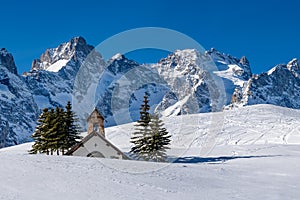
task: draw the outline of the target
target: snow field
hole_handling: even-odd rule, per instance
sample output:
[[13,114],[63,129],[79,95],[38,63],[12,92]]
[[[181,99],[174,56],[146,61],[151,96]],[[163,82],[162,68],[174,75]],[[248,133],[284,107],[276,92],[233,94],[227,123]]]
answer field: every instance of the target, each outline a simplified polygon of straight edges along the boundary
[[[170,199],[175,200],[189,199],[194,200],[235,199],[239,200],[276,199],[286,200],[299,199],[300,193],[299,189],[300,171],[299,118],[300,111],[268,105],[256,105],[223,112],[191,115],[165,118],[166,127],[173,136],[173,141],[169,152],[170,159],[174,163],[160,163],[126,160],[98,159],[81,157],[30,155],[26,152],[31,148],[32,142],[0,150],[1,163],[0,168],[0,199],[10,200],[55,199],[73,200],[78,199],[118,199],[122,200],[143,199]],[[132,123],[118,126],[107,128],[106,135],[113,143],[124,151],[128,151],[130,147],[129,138],[133,128]],[[211,146],[205,146],[208,141],[213,141]],[[208,151],[202,151],[206,147]]]

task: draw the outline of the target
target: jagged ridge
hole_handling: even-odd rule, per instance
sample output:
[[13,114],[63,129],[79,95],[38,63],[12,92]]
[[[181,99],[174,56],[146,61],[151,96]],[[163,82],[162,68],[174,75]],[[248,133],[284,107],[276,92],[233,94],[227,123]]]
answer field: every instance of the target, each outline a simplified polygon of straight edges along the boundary
[[149,94],[152,112],[158,112],[162,115],[167,116],[204,112],[221,111],[225,105],[228,108],[253,104],[266,103],[293,108],[300,108],[298,88],[300,87],[299,74],[299,63],[296,59],[285,65],[278,65],[268,72],[258,75],[252,75],[250,64],[245,56],[240,59],[221,53],[214,49],[202,53],[192,49],[179,50],[162,59],[158,63],[150,65],[141,65],[120,54],[115,55],[109,60],[105,62],[99,53],[81,37],[76,37],[67,42],[62,44],[55,48],[47,49],[40,58],[33,61],[31,70],[19,77],[12,55],[4,49],[0,49],[0,113],[1,122],[0,127],[0,146],[8,146],[27,141],[33,131],[36,119],[43,107],[64,106],[68,100],[73,100],[75,110],[79,116],[84,127],[86,117],[95,105],[105,117],[107,126],[138,120],[140,103],[145,92]]

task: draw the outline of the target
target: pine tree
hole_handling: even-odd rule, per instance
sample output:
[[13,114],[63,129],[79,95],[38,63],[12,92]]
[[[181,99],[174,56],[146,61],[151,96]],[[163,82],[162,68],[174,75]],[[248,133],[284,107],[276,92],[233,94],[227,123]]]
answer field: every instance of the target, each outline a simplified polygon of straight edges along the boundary
[[59,155],[59,151],[61,150],[61,145],[62,147],[66,138],[67,138],[66,127],[64,119],[64,111],[62,108],[56,107],[56,108],[52,122],[52,125],[48,132],[48,145],[50,146],[51,152],[56,151],[57,155]]
[[[46,128],[45,132],[43,134],[43,138],[45,142],[45,145],[46,153],[49,154],[53,155],[53,152],[58,149],[58,137],[60,128],[59,125],[60,125],[59,122],[58,116],[60,112],[58,106],[54,112],[54,109],[50,109],[50,111],[45,120],[45,124]],[[42,153],[44,153],[43,151]]]
[[140,109],[140,118],[135,126],[136,127],[130,142],[135,146],[132,147],[130,152],[136,157],[140,159],[154,161],[158,162],[162,162],[166,161],[166,150],[169,149],[168,146],[170,143],[170,136],[167,131],[164,127],[163,121],[159,119],[158,115],[150,116],[149,112],[150,108],[149,103],[148,96],[145,94],[143,103]]
[[151,119],[150,116],[150,112],[149,114],[150,107],[148,103],[149,102],[147,94],[145,94],[144,97],[143,104],[141,105],[140,112],[140,120],[137,121],[136,127],[130,142],[135,146],[132,147],[130,152],[136,157],[146,160],[148,160],[148,153],[149,155],[148,146],[148,138],[150,135],[150,129],[149,124]]
[[63,120],[64,112],[62,108],[56,107],[56,110],[52,109],[50,111],[46,117],[45,121],[44,122],[44,130],[42,134],[42,138],[44,145],[44,150],[40,153],[45,153],[53,155],[53,152],[56,151],[58,156],[61,148],[61,142],[64,137],[65,126],[64,119]]
[[[48,108],[44,108],[42,113],[39,117],[37,123],[37,125],[35,131],[31,137],[33,138],[35,142],[32,148],[29,152],[32,154],[40,153],[44,153],[47,152],[46,141],[44,137],[46,132],[49,128],[49,115]],[[47,120],[48,118],[48,122]]]
[[148,97],[148,96],[145,92],[143,103],[145,104],[142,104],[140,110],[141,110],[140,113],[140,118],[139,122],[141,126],[145,127],[149,125],[151,119],[149,111],[150,109]]
[[75,114],[72,110],[71,104],[69,101],[67,105],[65,112],[62,108],[56,107],[55,112],[53,108],[50,111],[46,108],[40,116],[38,120],[36,129],[32,136],[35,142],[32,149],[33,150],[28,151],[33,154],[40,153],[45,153],[53,155],[56,150],[58,156],[60,151],[64,154],[65,150],[67,150],[72,146],[78,142],[77,140],[81,138],[79,135],[79,127],[76,123],[77,118]]
[[72,107],[70,101],[69,101],[66,106],[66,110],[64,114],[65,128],[66,128],[65,133],[65,137],[63,141],[62,150],[62,151],[64,155],[64,150],[68,150],[70,148],[74,145],[77,144],[79,139],[81,139],[80,135],[79,137],[80,131],[80,130],[79,126],[75,123],[79,120],[78,119],[76,115],[72,110]]
[[170,136],[167,131],[166,128],[163,127],[164,125],[163,121],[159,119],[158,115],[157,114],[151,117],[150,127],[151,131],[151,135],[148,139],[148,145],[147,149],[149,152],[149,159],[158,162],[162,162],[166,161],[166,150],[170,148],[166,146],[170,145]]

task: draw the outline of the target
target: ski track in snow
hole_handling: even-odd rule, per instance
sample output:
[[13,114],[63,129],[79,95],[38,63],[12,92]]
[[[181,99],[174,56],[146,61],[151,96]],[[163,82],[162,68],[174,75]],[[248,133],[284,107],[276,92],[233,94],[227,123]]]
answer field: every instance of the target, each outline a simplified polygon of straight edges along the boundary
[[[219,146],[214,149],[210,157],[203,158],[195,157],[199,149],[190,149],[190,154],[194,155],[192,162],[167,164],[138,161],[131,161],[60,156],[32,155],[27,154],[26,150],[30,148],[31,143],[0,150],[1,163],[0,168],[1,177],[0,182],[0,199],[120,199],[209,199],[297,199],[300,194],[299,188],[300,168],[300,145],[281,145],[277,144],[269,145]],[[138,173],[146,169],[150,169],[147,173]],[[129,173],[133,168],[137,173]],[[232,157],[233,150],[237,155]]]
[[[165,123],[168,130],[172,135],[172,145],[168,153],[173,163],[160,163],[137,161],[102,159],[79,157],[34,155],[30,155],[26,152],[31,148],[31,143],[0,149],[0,157],[1,161],[0,170],[0,199],[10,200],[55,199],[73,200],[78,199],[118,199],[122,200],[143,199],[181,199],[203,200],[224,199],[254,199],[284,199],[299,199],[300,162],[299,117],[300,111],[268,105],[257,105],[216,113],[208,113],[165,118]],[[127,152],[130,147],[129,140],[130,134],[133,130],[133,123],[107,128],[106,135],[115,145]],[[200,154],[208,141],[215,142],[206,155]]]
[[[174,148],[203,147],[207,140],[213,139],[215,145],[240,145],[263,144],[300,144],[300,136],[299,132],[300,124],[300,111],[271,105],[253,105],[217,113],[205,113],[164,118],[165,126],[172,135],[172,140],[171,147]],[[130,148],[130,135],[133,131],[134,123],[107,128],[106,130],[108,139],[125,151]]]

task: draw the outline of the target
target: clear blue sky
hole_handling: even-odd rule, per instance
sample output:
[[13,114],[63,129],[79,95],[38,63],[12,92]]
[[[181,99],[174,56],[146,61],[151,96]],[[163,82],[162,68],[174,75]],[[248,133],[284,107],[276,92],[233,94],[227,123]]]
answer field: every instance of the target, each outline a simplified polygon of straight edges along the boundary
[[141,27],[161,27],[173,29],[184,33],[198,41],[206,49],[213,47],[220,51],[239,57],[246,55],[250,61],[254,73],[265,71],[279,63],[285,63],[295,57],[300,58],[300,3],[296,0],[274,0],[270,1],[256,0],[247,1],[235,0],[224,1],[220,0],[211,1],[193,0],[157,0],[145,1],[141,0],[107,1],[92,0],[76,1],[51,0],[47,1],[34,1],[0,0],[1,23],[0,40],[0,47],[4,47],[14,54],[19,73],[30,70],[32,59],[39,57],[48,47],[55,47],[75,36],[82,35],[90,44],[95,45],[115,34],[129,29]]

